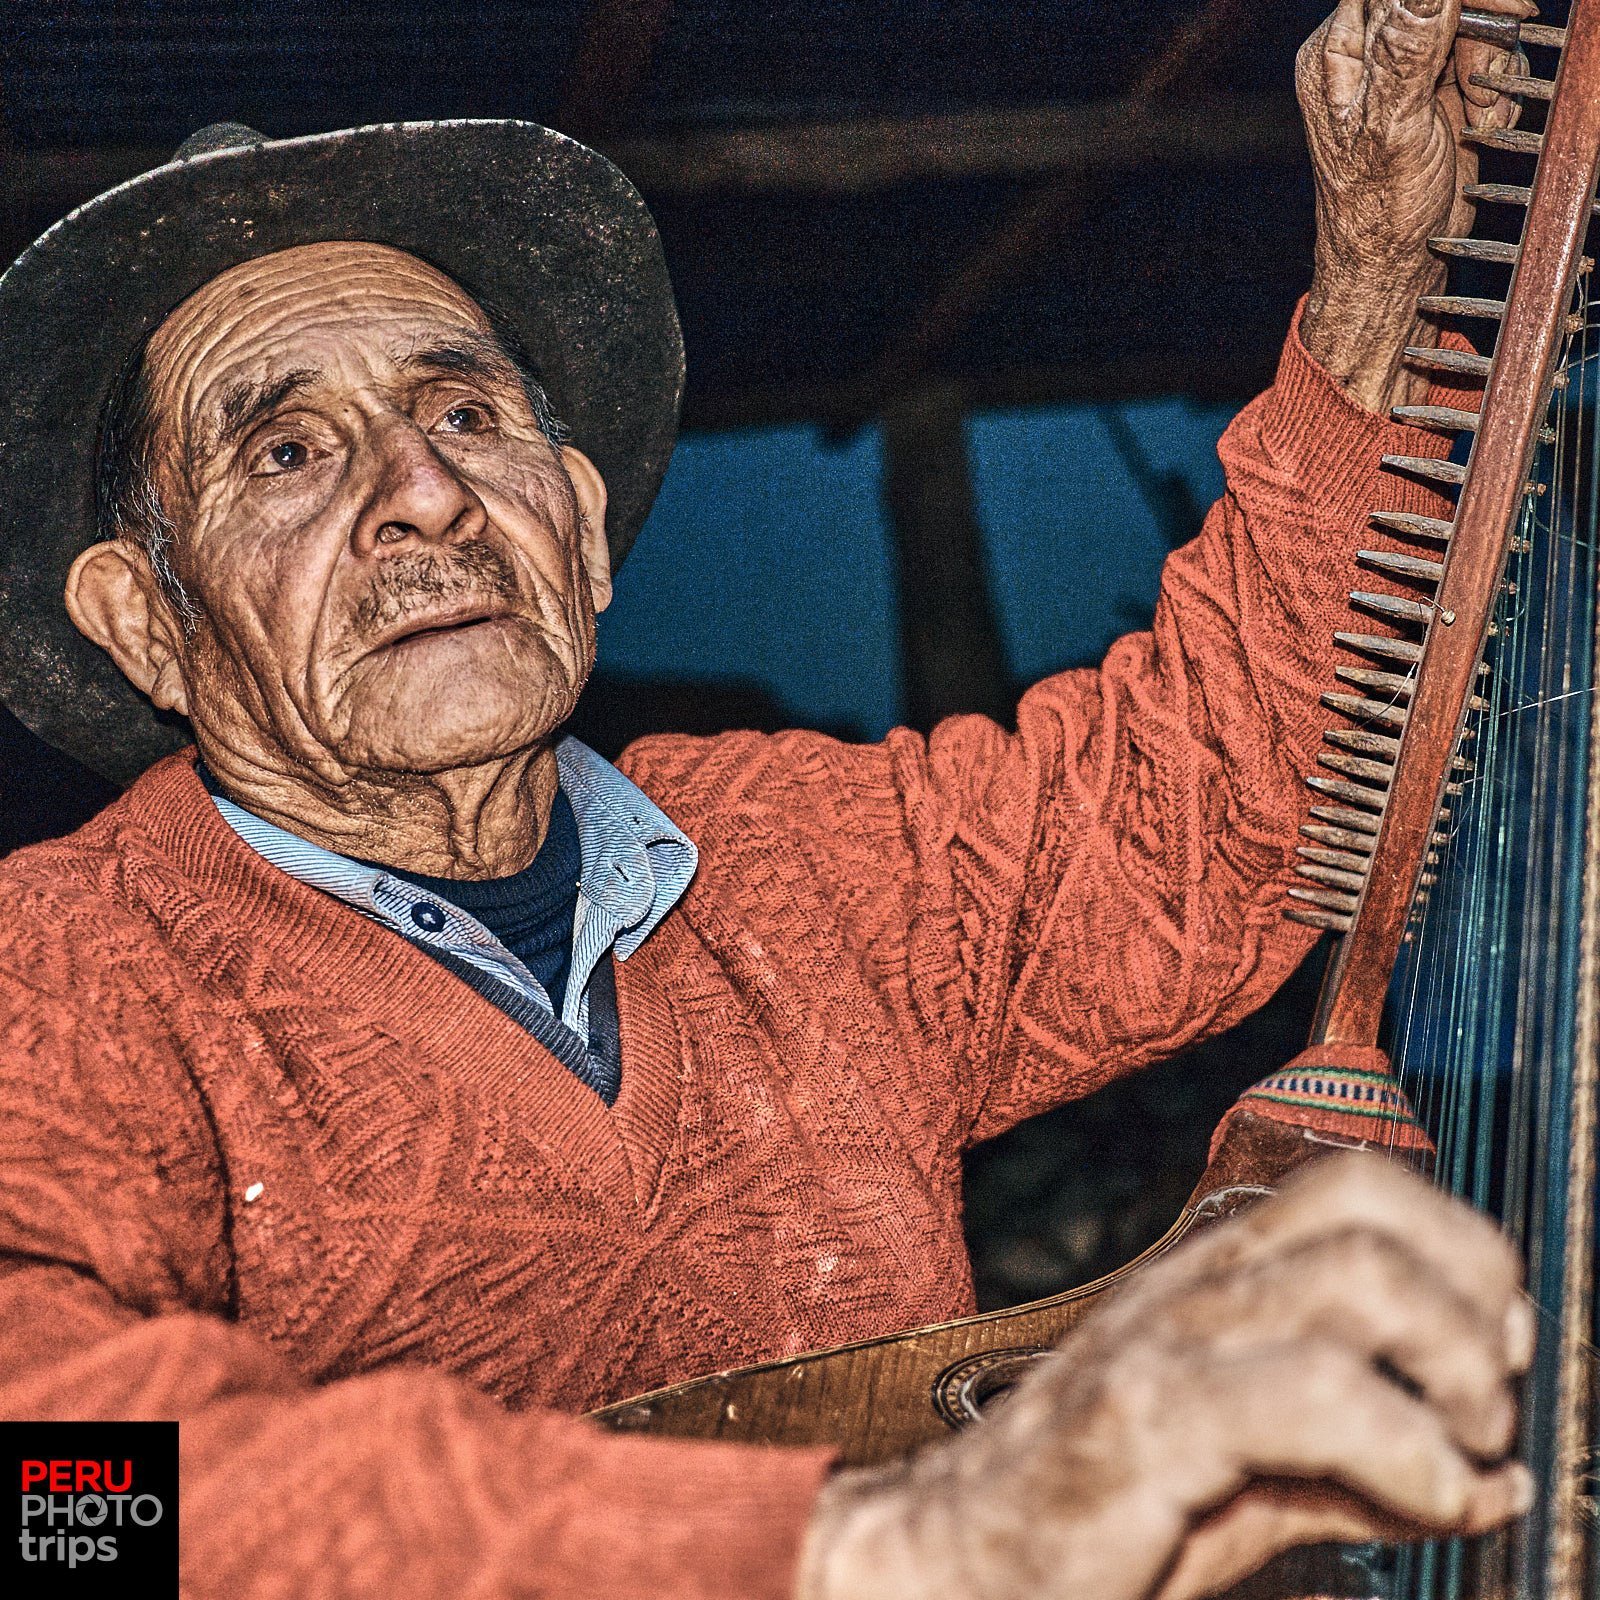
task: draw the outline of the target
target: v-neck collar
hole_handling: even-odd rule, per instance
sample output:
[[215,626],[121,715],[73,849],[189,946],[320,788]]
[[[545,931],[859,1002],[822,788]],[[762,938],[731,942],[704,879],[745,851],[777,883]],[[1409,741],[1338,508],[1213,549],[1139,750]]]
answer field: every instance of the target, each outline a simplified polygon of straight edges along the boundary
[[[259,936],[265,948],[346,1013],[364,1016],[396,1042],[415,1046],[457,1081],[502,1104],[522,1107],[539,1142],[569,1165],[582,1170],[603,1199],[649,1206],[676,1128],[682,1059],[667,998],[654,985],[661,967],[653,940],[616,969],[623,1063],[621,1091],[613,1108],[503,1012],[399,935],[271,865],[238,837],[212,805],[195,773],[191,750],[162,761],[145,774],[121,801],[127,822],[136,824],[227,917]],[[657,934],[666,952],[677,941],[670,925]]]

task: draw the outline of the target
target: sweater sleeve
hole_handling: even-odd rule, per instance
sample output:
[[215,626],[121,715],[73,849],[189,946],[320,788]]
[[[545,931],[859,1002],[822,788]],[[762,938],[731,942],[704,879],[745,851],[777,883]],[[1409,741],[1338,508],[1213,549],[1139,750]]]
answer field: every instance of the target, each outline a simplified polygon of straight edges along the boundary
[[203,1597],[411,1595],[614,1597],[618,1600],[787,1598],[810,1506],[829,1465],[829,1454],[611,1436],[578,1418],[549,1412],[512,1413],[468,1384],[436,1371],[398,1367],[313,1385],[231,1317],[225,1211],[203,1107],[174,1066],[170,1082],[146,1053],[136,1076],[110,1034],[58,999],[0,973],[0,1417],[9,1420],[178,1419],[180,1426],[183,1593]]
[[[1382,455],[1442,456],[1447,441],[1360,410],[1303,350],[1296,320],[1273,387],[1236,417],[1218,445],[1227,485],[1197,538],[1166,562],[1152,629],[1118,640],[1099,669],[1066,672],[1035,685],[1020,702],[1015,734],[979,717],[950,718],[926,740],[901,732],[888,740],[916,881],[941,888],[919,896],[906,963],[913,1005],[944,1025],[968,1139],[977,1140],[1234,1024],[1266,1000],[1309,950],[1315,935],[1283,917],[1298,835],[1332,715],[1320,703],[1339,657],[1335,630],[1391,631],[1351,609],[1351,589],[1396,587],[1356,564],[1358,548],[1406,548],[1368,525],[1374,508],[1442,513],[1437,493],[1380,468]],[[947,939],[958,952],[954,968],[934,947]]]

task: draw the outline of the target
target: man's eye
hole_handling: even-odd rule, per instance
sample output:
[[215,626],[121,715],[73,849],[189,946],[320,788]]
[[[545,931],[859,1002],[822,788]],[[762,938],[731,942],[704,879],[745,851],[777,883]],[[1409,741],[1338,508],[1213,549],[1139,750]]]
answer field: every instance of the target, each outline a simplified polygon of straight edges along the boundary
[[305,444],[296,440],[286,440],[270,447],[263,458],[263,468],[268,471],[292,471],[306,464],[309,458],[309,452]]
[[451,432],[468,434],[486,431],[491,425],[490,417],[484,408],[476,406],[458,406],[446,412],[441,420],[444,428]]

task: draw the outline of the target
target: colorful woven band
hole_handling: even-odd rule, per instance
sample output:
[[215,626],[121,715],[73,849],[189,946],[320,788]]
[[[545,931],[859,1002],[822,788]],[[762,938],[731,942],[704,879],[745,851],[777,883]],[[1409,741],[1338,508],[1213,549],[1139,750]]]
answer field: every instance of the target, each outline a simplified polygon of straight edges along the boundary
[[1350,1114],[1384,1118],[1400,1117],[1413,1118],[1409,1102],[1393,1078],[1383,1073],[1328,1067],[1283,1071],[1260,1082],[1246,1092],[1246,1097],[1265,1098],[1283,1103],[1312,1106]]
[[1308,1063],[1290,1067],[1261,1081],[1243,1094],[1238,1104],[1284,1120],[1299,1122],[1328,1132],[1400,1148],[1427,1147],[1432,1142],[1413,1114],[1409,1101],[1392,1076],[1386,1072]]

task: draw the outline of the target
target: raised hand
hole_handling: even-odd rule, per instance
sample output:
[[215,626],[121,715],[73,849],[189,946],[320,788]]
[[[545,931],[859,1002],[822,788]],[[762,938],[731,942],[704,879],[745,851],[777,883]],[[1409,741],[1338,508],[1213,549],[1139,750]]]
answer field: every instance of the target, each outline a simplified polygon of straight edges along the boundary
[[[1455,39],[1461,0],[1341,0],[1337,10],[1304,44],[1297,59],[1296,83],[1316,180],[1317,238],[1313,284],[1301,330],[1307,349],[1343,383],[1358,403],[1375,410],[1422,398],[1427,379],[1404,370],[1399,352],[1413,337],[1416,298],[1442,281],[1443,267],[1426,249],[1429,237],[1464,233],[1471,223],[1471,205],[1459,198],[1460,187],[1476,175],[1476,151],[1459,140],[1462,127],[1508,126],[1515,118],[1514,103],[1471,82],[1472,75],[1504,69],[1510,57],[1489,44]],[[1530,0],[1474,0],[1480,8],[1526,20],[1536,12]]]
[[1298,1176],[1276,1198],[1148,1267],[972,1430],[892,1470],[841,1474],[819,1501],[799,1593],[802,1600],[1188,1600],[1218,1592],[1296,1544],[1480,1532],[1527,1508],[1532,1478],[1507,1459],[1517,1417],[1510,1383],[1531,1361],[1534,1328],[1514,1252],[1487,1220],[1378,1158],[1344,1154]]

